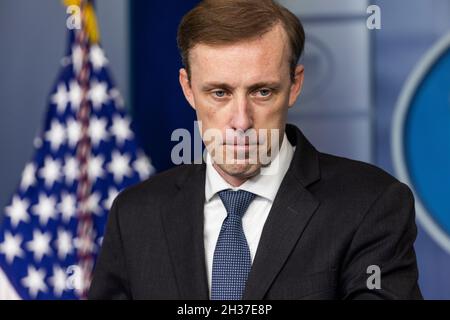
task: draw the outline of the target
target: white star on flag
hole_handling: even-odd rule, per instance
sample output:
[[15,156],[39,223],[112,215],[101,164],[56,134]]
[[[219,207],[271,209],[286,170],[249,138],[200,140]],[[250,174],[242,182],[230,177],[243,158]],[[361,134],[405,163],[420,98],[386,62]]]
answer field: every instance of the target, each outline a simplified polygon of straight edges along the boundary
[[64,166],[63,171],[65,178],[67,184],[71,184],[78,178],[79,172],[79,168],[78,161],[73,157],[66,157]]
[[50,245],[51,237],[49,233],[38,231],[40,230],[34,230],[33,233],[33,239],[26,244],[26,248],[33,253],[35,261],[39,263],[45,255],[49,256],[51,253]]
[[56,265],[54,266],[53,267],[53,273],[52,277],[49,278],[49,283],[52,285],[54,294],[58,297],[60,297],[66,288],[67,280],[67,275],[65,271],[60,267]]
[[88,164],[88,174],[91,181],[94,182],[99,178],[105,177],[104,176],[104,172],[103,168],[104,162],[105,161],[103,156],[102,155],[99,155],[95,156],[91,156],[90,160]]
[[21,190],[26,191],[29,187],[34,185],[36,181],[36,177],[35,176],[36,172],[36,168],[34,164],[35,163],[28,163],[25,168],[22,175],[22,178],[20,186]]
[[49,219],[55,219],[57,214],[56,209],[56,201],[54,197],[55,196],[47,196],[46,194],[42,193],[40,194],[39,195],[39,199],[37,204],[32,207],[32,212],[39,217],[39,222],[43,227],[47,225]]
[[133,138],[133,134],[131,130],[130,129],[130,123],[129,119],[123,118],[121,116],[117,115],[113,117],[113,123],[111,127],[111,130],[116,139],[116,140],[119,145],[123,145],[124,142]]
[[78,111],[81,102],[82,96],[82,92],[80,87],[77,81],[75,80],[71,80],[69,84],[69,90],[68,95],[69,101],[71,105],[71,109],[74,111]]
[[83,53],[82,48],[78,45],[76,45],[72,47],[72,63],[75,74],[78,74],[80,71],[82,66],[83,58]]
[[56,241],[56,245],[59,259],[64,260],[73,250],[73,246],[72,242],[73,240],[73,236],[70,232],[65,230],[59,227],[58,231],[58,235]]
[[66,132],[64,126],[60,124],[58,120],[53,120],[51,124],[50,130],[45,133],[45,138],[50,144],[51,149],[55,152],[57,151],[64,142],[66,138]]
[[62,220],[66,223],[68,223],[69,222],[71,218],[75,217],[76,211],[76,200],[74,195],[66,192],[64,192],[61,197],[61,201],[58,205],[58,209],[62,216]]
[[24,222],[29,222],[30,218],[28,212],[29,204],[30,206],[29,201],[25,199],[21,199],[19,196],[15,195],[12,200],[12,202],[10,206],[6,207],[5,211],[7,216],[10,218],[11,223],[12,227],[16,228],[22,220],[23,223]]
[[60,179],[61,173],[61,165],[59,160],[56,160],[49,156],[45,158],[45,162],[43,167],[39,170],[39,177],[45,180],[45,185],[49,188],[57,181]]
[[18,234],[14,236],[9,232],[6,232],[4,242],[0,243],[0,252],[4,254],[6,257],[7,262],[10,264],[13,262],[16,257],[24,257],[24,252],[21,247],[22,239],[22,237]]
[[31,264],[28,268],[28,273],[26,277],[22,279],[22,284],[27,288],[28,288],[30,296],[34,298],[36,297],[39,292],[45,292],[47,291],[47,287],[44,281],[46,274],[44,270],[42,269],[37,269],[33,266]]
[[89,133],[91,140],[92,146],[97,147],[101,141],[105,141],[108,137],[108,133],[106,128],[107,126],[107,121],[105,118],[91,117],[91,120],[89,129]]
[[138,154],[137,158],[133,164],[134,169],[137,171],[141,179],[145,179],[153,173],[151,164],[149,160],[142,152],[138,152]]
[[104,200],[103,205],[102,203],[103,207],[107,210],[111,210],[110,209],[114,200],[117,196],[119,192],[118,191],[118,190],[114,188],[110,188],[108,192],[108,198]]
[[68,143],[71,148],[75,147],[79,141],[81,136],[81,127],[79,123],[74,119],[70,117],[67,121],[67,135]]
[[56,104],[57,109],[58,113],[62,114],[65,110],[67,106],[68,98],[68,94],[66,89],[66,85],[63,83],[59,83],[61,84],[58,84],[56,93],[53,95],[51,99],[52,103]]
[[98,192],[94,192],[96,193],[92,193],[89,197],[87,206],[90,211],[91,212],[97,215],[100,215],[103,211],[100,205],[101,197],[100,193]]
[[132,172],[131,168],[129,164],[130,163],[130,159],[129,155],[125,154],[122,154],[116,150],[112,152],[112,158],[111,162],[107,165],[108,170],[113,173],[114,179],[116,183],[121,183],[124,177],[127,176],[131,176]]
[[108,100],[107,88],[107,84],[104,82],[98,82],[97,80],[93,80],[91,83],[91,88],[88,95],[92,103],[94,109],[99,110],[101,109],[102,105],[106,103]]
[[103,50],[97,45],[93,45],[91,48],[89,56],[92,64],[95,70],[99,70],[103,68],[108,62],[108,61],[105,56]]

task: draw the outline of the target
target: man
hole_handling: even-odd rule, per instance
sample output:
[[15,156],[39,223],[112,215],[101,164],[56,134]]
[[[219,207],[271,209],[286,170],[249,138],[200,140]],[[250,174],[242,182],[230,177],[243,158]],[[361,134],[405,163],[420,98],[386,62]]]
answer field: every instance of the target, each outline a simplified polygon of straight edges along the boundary
[[[413,245],[416,235],[414,200],[409,188],[375,166],[318,152],[295,126],[286,125],[287,110],[295,104],[303,83],[303,66],[296,64],[303,50],[305,36],[300,21],[288,10],[270,0],[205,0],[185,16],[179,27],[178,42],[185,67],[180,70],[180,83],[187,100],[197,113],[208,154],[206,164],[187,164],[162,173],[121,193],[114,202],[89,295],[93,299],[400,299],[422,298],[417,283],[418,273]],[[266,149],[271,161],[263,164],[259,156],[251,161],[250,153]],[[223,139],[213,140],[205,138],[208,130],[217,130]],[[252,137],[248,132],[259,133]]]

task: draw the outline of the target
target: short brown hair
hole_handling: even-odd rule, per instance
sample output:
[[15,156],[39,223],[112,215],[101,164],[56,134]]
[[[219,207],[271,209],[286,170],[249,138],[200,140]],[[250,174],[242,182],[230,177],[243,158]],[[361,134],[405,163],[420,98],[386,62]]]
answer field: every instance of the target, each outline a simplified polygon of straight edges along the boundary
[[284,7],[272,0],[203,0],[194,8],[183,17],[178,29],[177,41],[183,63],[190,76],[189,63],[189,52],[196,44],[228,44],[240,41],[254,39],[270,31],[277,23],[281,23],[288,37],[291,51],[290,65],[291,69],[291,78],[293,79],[296,66],[304,48],[305,36],[304,30],[300,21],[294,14]]

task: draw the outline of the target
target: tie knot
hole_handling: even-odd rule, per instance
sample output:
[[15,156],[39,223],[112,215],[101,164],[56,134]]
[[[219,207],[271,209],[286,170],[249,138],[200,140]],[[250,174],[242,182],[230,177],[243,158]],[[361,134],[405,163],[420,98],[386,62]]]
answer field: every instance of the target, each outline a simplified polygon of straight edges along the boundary
[[241,219],[251,202],[255,197],[256,195],[252,193],[243,190],[233,191],[229,189],[225,190],[219,192],[219,195],[227,211],[228,215],[238,215]]

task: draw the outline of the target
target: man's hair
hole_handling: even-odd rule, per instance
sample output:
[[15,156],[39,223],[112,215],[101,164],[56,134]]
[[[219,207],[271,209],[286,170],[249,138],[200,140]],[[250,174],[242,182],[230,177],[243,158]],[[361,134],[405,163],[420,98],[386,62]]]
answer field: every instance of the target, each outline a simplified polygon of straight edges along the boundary
[[303,27],[299,19],[289,10],[272,0],[203,0],[194,8],[183,17],[178,29],[177,41],[183,63],[190,77],[189,58],[189,52],[196,44],[219,45],[231,44],[242,41],[255,39],[272,30],[274,26],[280,23],[287,35],[291,52],[290,59],[290,69],[292,81],[294,79],[295,69],[304,48],[305,36]]

